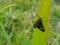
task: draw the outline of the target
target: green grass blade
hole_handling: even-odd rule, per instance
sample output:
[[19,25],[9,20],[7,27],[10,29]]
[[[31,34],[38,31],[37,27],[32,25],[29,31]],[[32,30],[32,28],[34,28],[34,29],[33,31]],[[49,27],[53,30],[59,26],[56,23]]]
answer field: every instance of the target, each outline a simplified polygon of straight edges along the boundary
[[7,41],[10,45],[11,43],[11,39],[7,32],[6,31],[2,23],[0,21],[0,25],[2,30],[3,36]]
[[48,30],[49,25],[48,27],[49,23],[50,11],[51,5],[51,1],[53,0],[41,0],[41,4],[39,8],[38,15],[42,20],[43,26],[44,24],[45,32],[43,32],[36,28],[34,30],[34,35],[33,33],[34,36],[32,41],[32,45],[46,45],[47,43],[48,38],[48,34],[49,28]]

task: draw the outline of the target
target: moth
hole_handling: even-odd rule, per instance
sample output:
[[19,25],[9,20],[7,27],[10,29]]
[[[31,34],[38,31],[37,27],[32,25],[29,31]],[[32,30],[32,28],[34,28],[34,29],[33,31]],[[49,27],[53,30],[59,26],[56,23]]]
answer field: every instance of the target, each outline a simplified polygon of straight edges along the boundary
[[35,23],[33,26],[34,28],[38,28],[39,29],[43,32],[45,31],[44,24],[43,26],[42,19],[40,17]]

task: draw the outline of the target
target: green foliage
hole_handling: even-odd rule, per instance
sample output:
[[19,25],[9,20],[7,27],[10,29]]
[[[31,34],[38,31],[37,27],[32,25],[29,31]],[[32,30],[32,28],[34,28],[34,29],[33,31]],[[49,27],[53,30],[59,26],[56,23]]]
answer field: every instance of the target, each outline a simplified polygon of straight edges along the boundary
[[60,0],[54,0],[56,3],[60,5]]
[[[12,1],[11,0],[0,0],[0,45],[31,45],[31,42],[32,42],[32,38],[33,37],[32,34],[33,34],[33,25],[35,21],[34,12],[36,16],[36,14],[38,10],[39,5],[38,5],[40,3],[40,0],[12,0]],[[50,21],[50,24],[52,28],[50,28],[52,30],[52,28],[54,29],[53,31],[55,30],[55,28],[58,22],[58,19],[60,19],[60,10],[54,9],[52,16],[51,16],[51,21]],[[54,33],[51,33],[49,32],[49,39],[50,37],[54,37],[55,36],[56,37],[56,35]],[[60,42],[60,38],[58,38],[59,43]],[[57,19],[57,21],[53,19]],[[10,8],[12,8],[10,9]],[[12,11],[10,12],[10,11]],[[12,10],[11,9],[12,9]]]

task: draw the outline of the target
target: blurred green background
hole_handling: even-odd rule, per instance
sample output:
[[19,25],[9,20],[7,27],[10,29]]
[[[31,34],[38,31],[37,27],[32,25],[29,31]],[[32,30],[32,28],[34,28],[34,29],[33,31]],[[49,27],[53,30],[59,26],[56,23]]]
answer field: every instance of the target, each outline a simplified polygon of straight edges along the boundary
[[[33,25],[36,20],[36,16],[38,11],[39,3],[40,5],[40,0],[0,0],[0,45],[31,45],[32,40],[33,36],[33,30],[34,32],[33,28]],[[50,18],[49,31],[50,29],[48,36],[49,36],[48,40],[47,45],[60,45],[60,0],[52,0],[51,14]]]

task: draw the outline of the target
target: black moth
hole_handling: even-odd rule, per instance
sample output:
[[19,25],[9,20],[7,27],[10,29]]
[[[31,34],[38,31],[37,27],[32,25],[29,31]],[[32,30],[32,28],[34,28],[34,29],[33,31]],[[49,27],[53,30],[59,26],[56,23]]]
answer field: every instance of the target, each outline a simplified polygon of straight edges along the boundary
[[41,18],[39,18],[33,26],[34,28],[38,28],[39,29],[43,32],[45,31],[45,29],[42,22]]

